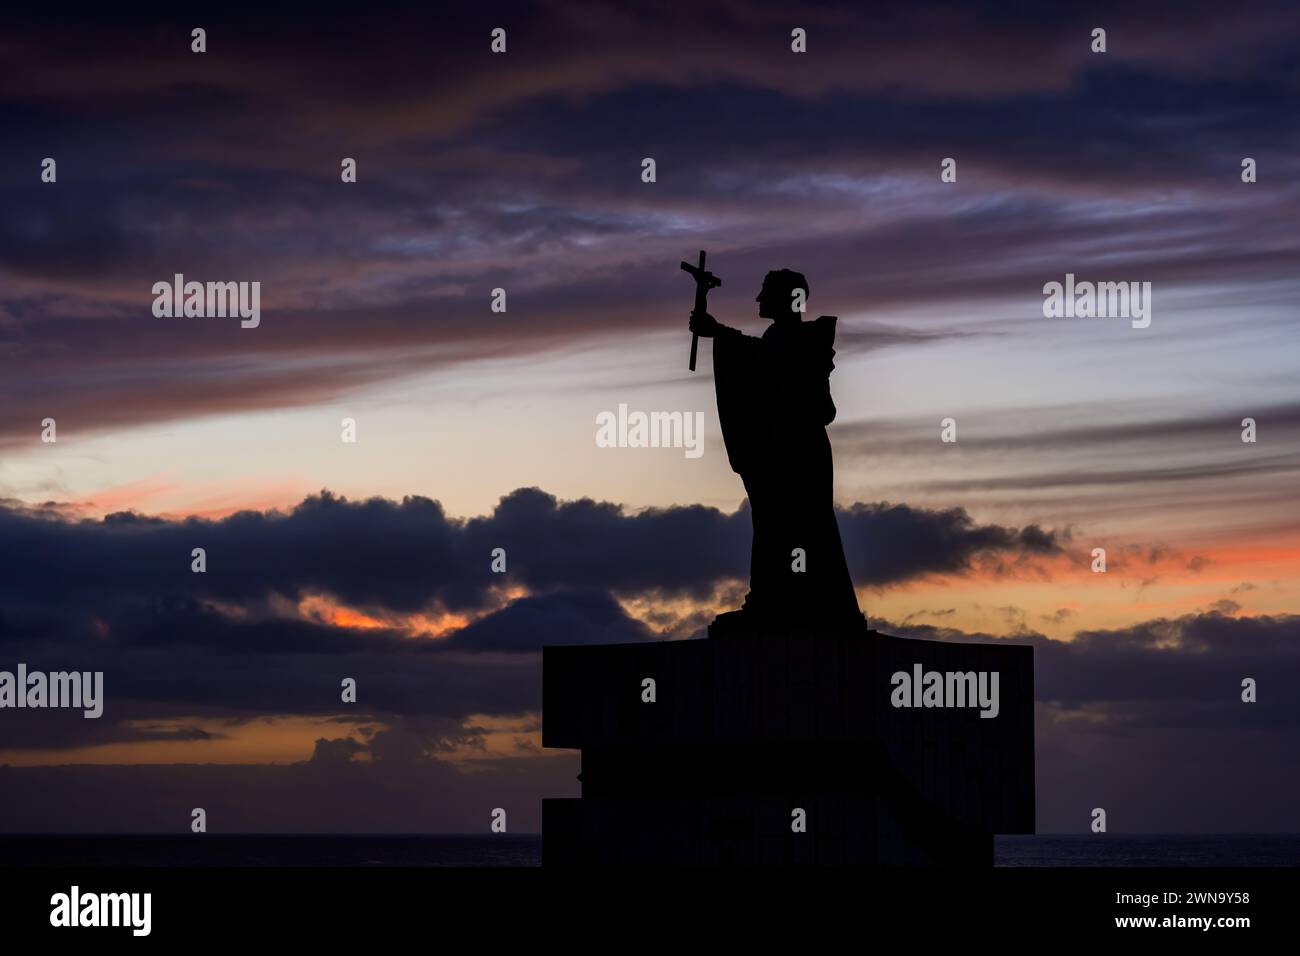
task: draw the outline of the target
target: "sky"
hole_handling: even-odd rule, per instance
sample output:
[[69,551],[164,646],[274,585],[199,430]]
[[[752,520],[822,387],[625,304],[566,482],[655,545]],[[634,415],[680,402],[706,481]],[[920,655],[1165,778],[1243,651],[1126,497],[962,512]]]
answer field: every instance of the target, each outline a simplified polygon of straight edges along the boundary
[[[1296,306],[1300,298],[1300,8],[1282,3],[791,5],[707,0],[675,10],[644,3],[457,5],[457,10],[186,11],[148,4],[51,20],[20,10],[0,33],[0,669],[104,670],[108,704],[99,721],[62,712],[0,711],[0,830],[181,832],[202,805],[215,832],[484,831],[493,807],[509,808],[512,830],[538,830],[541,797],[578,794],[576,755],[540,749],[540,646],[692,638],[745,595],[750,517],[716,428],[710,347],[686,370],[692,285],[677,263],[707,249],[714,316],[753,335],[763,331],[753,300],[767,269],[794,268],[809,277],[809,313],[839,316],[833,384],[836,505],[851,573],[872,626],[900,636],[1028,642],[1036,646],[1039,831],[1083,833],[1100,805],[1113,832],[1295,831],[1300,757],[1300,402]],[[1080,280],[1151,283],[1151,321],[1044,316],[1045,283]],[[599,447],[597,417],[620,408],[704,414],[703,450]],[[154,315],[154,282],[259,281],[261,321]],[[341,678],[358,680],[358,702],[340,702]],[[1242,678],[1258,680],[1258,702],[1241,702]],[[506,549],[508,572],[490,572],[492,549]],[[207,572],[190,572],[195,547],[206,549]],[[792,29],[806,30],[807,53],[791,51]]]

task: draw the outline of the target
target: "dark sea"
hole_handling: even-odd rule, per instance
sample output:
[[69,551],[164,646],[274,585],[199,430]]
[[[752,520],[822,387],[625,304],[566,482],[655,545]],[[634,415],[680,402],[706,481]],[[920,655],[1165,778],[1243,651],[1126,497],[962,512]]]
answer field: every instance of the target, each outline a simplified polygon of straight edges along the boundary
[[1000,836],[996,838],[995,865],[1003,867],[1300,867],[1300,834],[1268,835],[1167,835],[1073,834],[1066,835]]
[[[156,835],[0,836],[0,866],[47,866],[188,867],[195,866],[284,867],[533,867],[541,865],[540,835],[208,835]],[[998,836],[996,843],[996,866],[1003,867],[1300,867],[1300,835],[1088,835]]]

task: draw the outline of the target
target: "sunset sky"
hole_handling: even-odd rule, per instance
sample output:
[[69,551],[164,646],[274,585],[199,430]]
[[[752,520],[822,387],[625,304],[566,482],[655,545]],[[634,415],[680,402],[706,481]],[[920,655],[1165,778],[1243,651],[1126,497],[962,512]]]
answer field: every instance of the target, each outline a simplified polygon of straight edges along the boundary
[[[795,268],[810,279],[809,315],[839,315],[832,427],[840,527],[861,604],[875,628],[904,636],[1025,640],[1037,645],[1039,831],[1085,831],[1091,807],[1106,806],[1112,831],[1292,831],[1300,798],[1300,320],[1300,8],[1293,4],[904,4],[869,13],[860,5],[697,2],[674,11],[642,3],[455,5],[456,13],[184,14],[163,4],[44,23],[18,12],[0,36],[0,668],[104,670],[106,715],[0,710],[0,831],[183,831],[200,805],[213,831],[485,831],[492,807],[510,808],[512,830],[537,830],[541,797],[577,794],[575,756],[539,750],[541,645],[691,638],[745,595],[750,521],[717,431],[710,349],[687,371],[692,284],[677,264],[703,250],[722,282],[709,307],[722,322],[759,334],[754,298],[767,269]],[[151,287],[178,274],[200,281],[260,281],[261,326],[244,330],[236,318],[155,318]],[[1150,328],[1119,318],[1044,318],[1043,285],[1065,278],[1152,283]],[[705,413],[705,452],[596,446],[596,416],[618,408]],[[358,680],[358,703],[339,702],[341,678]],[[1245,676],[1259,680],[1259,703],[1240,702]],[[208,573],[190,573],[193,547],[206,548]],[[207,29],[207,53],[190,52],[192,28]],[[1092,28],[1107,29],[1107,53],[1090,52]],[[492,28],[507,30],[507,53],[490,52]],[[508,573],[490,573],[495,547],[507,549]],[[339,181],[344,157],[357,160],[357,183]],[[793,28],[807,30],[807,54],[790,51]],[[940,182],[943,158],[957,159],[957,182]],[[41,183],[42,158],[57,160],[57,182]],[[942,419],[956,419],[958,442],[940,441]],[[1096,547],[1107,549],[1107,573],[1090,570]],[[342,419],[356,420],[357,442],[341,441]]]

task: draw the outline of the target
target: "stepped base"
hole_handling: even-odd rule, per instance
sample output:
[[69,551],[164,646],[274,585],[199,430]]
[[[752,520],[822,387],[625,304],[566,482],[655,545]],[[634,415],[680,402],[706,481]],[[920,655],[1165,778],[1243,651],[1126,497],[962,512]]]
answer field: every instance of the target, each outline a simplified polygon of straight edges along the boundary
[[[896,638],[850,624],[834,632],[768,628],[742,615],[722,615],[704,640],[544,649],[544,746],[582,749],[582,799],[543,801],[544,864],[862,864],[991,866],[994,833],[1034,833],[1033,671],[1030,645],[964,644]],[[924,706],[920,690],[901,707],[893,676],[935,673],[997,675],[996,717],[975,698],[958,706]],[[646,678],[654,680],[654,703],[644,702]],[[958,678],[953,688],[975,687]]]

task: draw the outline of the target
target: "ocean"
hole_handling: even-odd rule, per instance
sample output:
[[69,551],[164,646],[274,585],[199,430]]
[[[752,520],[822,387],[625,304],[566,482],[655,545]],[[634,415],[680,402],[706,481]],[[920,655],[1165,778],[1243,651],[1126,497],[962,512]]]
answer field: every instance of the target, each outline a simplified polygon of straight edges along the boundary
[[995,865],[1002,867],[1300,867],[1300,834],[1268,835],[1174,835],[1071,834],[1059,835],[1000,836],[996,838]]
[[[535,867],[541,864],[541,835],[205,835],[0,835],[0,866],[236,867]],[[996,867],[1300,867],[1300,835],[1088,835],[1003,836],[996,839]]]

